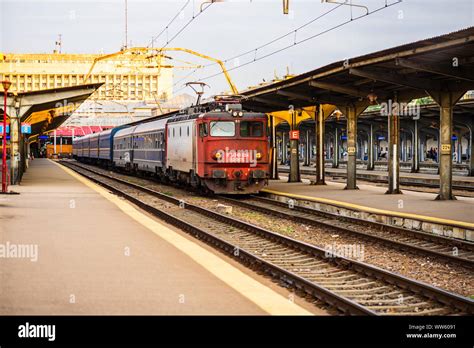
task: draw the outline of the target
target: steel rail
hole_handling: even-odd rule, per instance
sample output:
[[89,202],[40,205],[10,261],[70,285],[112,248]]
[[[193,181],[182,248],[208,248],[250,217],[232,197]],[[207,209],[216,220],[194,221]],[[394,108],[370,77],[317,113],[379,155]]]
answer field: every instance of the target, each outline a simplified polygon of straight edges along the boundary
[[[435,188],[439,188],[439,184],[432,183],[426,182],[421,182],[411,181],[404,178],[400,178],[400,185],[403,186],[424,187]],[[462,185],[457,184],[453,184],[452,187],[455,190],[465,191],[470,192],[474,192],[474,186]],[[358,180],[369,182],[387,184],[387,179],[369,178],[360,178],[359,176]],[[307,176],[315,176],[315,172],[310,170],[304,169],[300,169],[301,174]],[[325,176],[335,177],[346,178],[346,173],[329,173]],[[281,173],[288,174],[290,169],[281,168],[277,170]]]
[[[327,212],[323,212],[313,209],[296,205],[292,208],[289,208],[288,204],[271,199],[252,195],[251,200],[255,200],[279,208],[278,210],[252,203],[246,200],[231,198],[223,196],[219,196],[220,199],[244,208],[252,210],[301,223],[307,224],[318,227],[322,227],[363,238],[367,240],[378,242],[402,250],[414,252],[416,254],[431,256],[460,264],[469,268],[474,269],[474,243],[454,239],[430,234],[425,232],[415,231],[347,216],[342,216]],[[426,247],[422,247],[397,240],[401,235],[410,238],[418,242],[427,241],[433,244],[430,249]],[[392,238],[383,237],[359,230],[355,226],[362,226],[372,228],[382,232],[387,232],[393,234]],[[452,248],[450,253],[433,250],[439,247],[443,247],[458,248],[458,256],[453,255]],[[460,257],[459,253],[465,253],[472,258]],[[348,226],[344,221],[354,226]],[[303,214],[312,216],[304,216]]]
[[235,256],[234,250],[239,250],[238,257],[244,261],[261,268],[266,272],[281,279],[346,313],[358,315],[378,315],[378,313],[346,297],[336,293],[307,279],[262,258],[217,236],[172,215],[156,208],[131,195],[84,172],[85,171],[104,178],[132,188],[199,214],[249,232],[265,239],[303,254],[313,256],[330,265],[384,282],[409,291],[414,294],[418,294],[450,309],[452,314],[474,314],[474,301],[469,299],[412,279],[357,261],[338,256],[329,259],[325,255],[327,251],[310,244],[286,237],[240,220],[226,216],[142,186],[76,164],[60,162],[64,165],[134,203],[143,209],[164,220],[206,241]]

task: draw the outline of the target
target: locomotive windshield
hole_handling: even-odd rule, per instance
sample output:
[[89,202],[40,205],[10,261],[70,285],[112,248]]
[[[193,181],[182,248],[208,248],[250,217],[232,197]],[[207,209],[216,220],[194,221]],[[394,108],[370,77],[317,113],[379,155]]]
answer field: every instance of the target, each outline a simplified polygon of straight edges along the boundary
[[244,121],[240,123],[240,136],[243,137],[259,137],[263,136],[263,122],[257,121]]
[[210,135],[213,136],[217,136],[230,137],[235,136],[235,123],[231,121],[212,121],[214,122],[210,122]]

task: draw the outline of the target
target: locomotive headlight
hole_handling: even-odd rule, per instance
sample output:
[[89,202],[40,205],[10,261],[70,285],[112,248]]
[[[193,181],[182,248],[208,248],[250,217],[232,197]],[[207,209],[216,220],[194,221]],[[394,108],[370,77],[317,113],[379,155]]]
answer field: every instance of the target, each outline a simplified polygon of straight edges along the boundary
[[236,117],[240,114],[236,111],[233,111],[232,114],[233,117]]
[[256,159],[259,160],[262,158],[262,154],[259,152],[257,152],[256,155]]
[[223,155],[221,151],[216,151],[212,156],[213,159],[218,161],[222,159]]
[[240,117],[244,117],[242,116],[244,115],[242,111],[240,111],[239,113],[238,111],[238,116]]

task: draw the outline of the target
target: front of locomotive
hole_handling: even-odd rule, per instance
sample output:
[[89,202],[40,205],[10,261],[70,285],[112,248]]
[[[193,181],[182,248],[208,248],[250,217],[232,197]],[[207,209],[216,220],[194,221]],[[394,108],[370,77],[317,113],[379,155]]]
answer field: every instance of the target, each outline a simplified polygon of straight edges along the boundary
[[257,193],[268,183],[269,173],[269,141],[267,135],[267,119],[266,114],[243,111],[241,104],[234,103],[226,105],[201,115],[196,121],[197,131],[197,151],[198,175],[206,187],[214,193],[223,194],[246,194]]

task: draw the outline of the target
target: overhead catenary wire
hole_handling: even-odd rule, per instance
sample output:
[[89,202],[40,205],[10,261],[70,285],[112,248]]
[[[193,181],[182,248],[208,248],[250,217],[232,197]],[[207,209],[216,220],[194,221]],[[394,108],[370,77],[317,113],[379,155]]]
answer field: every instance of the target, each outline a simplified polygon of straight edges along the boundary
[[[199,12],[195,15],[194,7],[195,1],[193,0],[192,1],[193,12],[190,20],[169,39],[168,36],[168,30],[170,26],[178,17],[190,3],[192,0],[187,0],[186,2],[179,10],[176,14],[170,21],[157,36],[153,37],[150,43],[147,47],[153,47],[154,42],[164,33],[166,32],[167,36],[166,40],[166,44],[161,47],[160,50],[164,49],[167,46],[183,32],[192,22],[209,8],[214,2],[209,3],[209,5],[205,7]],[[180,82],[187,78],[196,72],[197,68],[183,78],[177,82]],[[175,87],[177,83],[173,84],[173,88]]]
[[[338,9],[343,4],[338,4],[340,5],[336,6],[329,10],[314,18],[300,26],[292,30],[285,34],[279,36],[259,46],[249,50],[227,58],[223,60],[225,64],[226,63],[237,58],[247,55],[251,53],[256,53],[257,51],[262,49],[289,36],[294,35],[296,36],[297,32],[315,22],[323,18]],[[205,67],[215,65],[215,62],[207,65]]]
[[199,12],[195,15],[193,13],[193,15],[190,20],[169,39],[168,38],[166,44],[161,47],[161,49],[165,48],[167,46],[183,32],[192,22],[202,14],[210,7],[215,3],[213,2],[211,2]]
[[197,67],[196,69],[195,69],[191,72],[174,83],[172,87],[174,88],[176,86],[181,83],[181,81],[185,80],[189,77],[193,75],[198,69]]
[[[254,58],[251,60],[228,69],[227,70],[228,72],[239,69],[271,56],[316,38],[350,23],[365,17],[402,2],[402,0],[398,0],[390,4],[386,2],[383,6],[359,16],[351,18],[343,22],[301,40],[297,41],[296,40],[291,44],[278,49],[259,57],[256,56],[256,52],[260,49],[267,46],[288,36],[305,26],[309,25],[322,16],[326,15],[329,11],[333,11],[343,5],[341,4],[326,12],[295,30],[272,40],[265,44],[253,49],[224,60],[224,62],[247,55],[250,53],[255,53]],[[222,72],[217,72],[219,73],[212,74],[199,79],[196,81],[204,81],[218,76],[222,74]],[[184,87],[174,91],[178,92],[184,89]],[[208,67],[215,64],[209,64],[204,67]]]
[[[296,41],[296,35],[298,31],[328,15],[343,5],[341,4],[331,9],[305,23],[297,28],[292,30],[285,34],[277,37],[257,47],[252,49],[233,56],[223,60],[224,63],[227,63],[228,61],[236,59],[254,52],[255,58],[258,50],[266,47],[289,36],[293,34],[295,37],[295,43]],[[178,83],[187,78],[195,73],[199,69],[195,69],[195,70],[181,79],[172,86],[175,87]],[[211,63],[203,66],[203,68],[207,68],[218,64],[216,63]],[[181,88],[176,91],[180,91],[185,88]]]
[[[152,39],[148,47],[153,47],[155,41],[159,39],[163,33],[167,32],[167,31],[172,23],[177,19],[184,9],[188,6],[191,1],[192,0],[187,0],[186,2],[179,10],[176,14],[168,23],[162,30],[159,34],[154,37],[152,37]],[[193,16],[194,18],[194,13]]]

